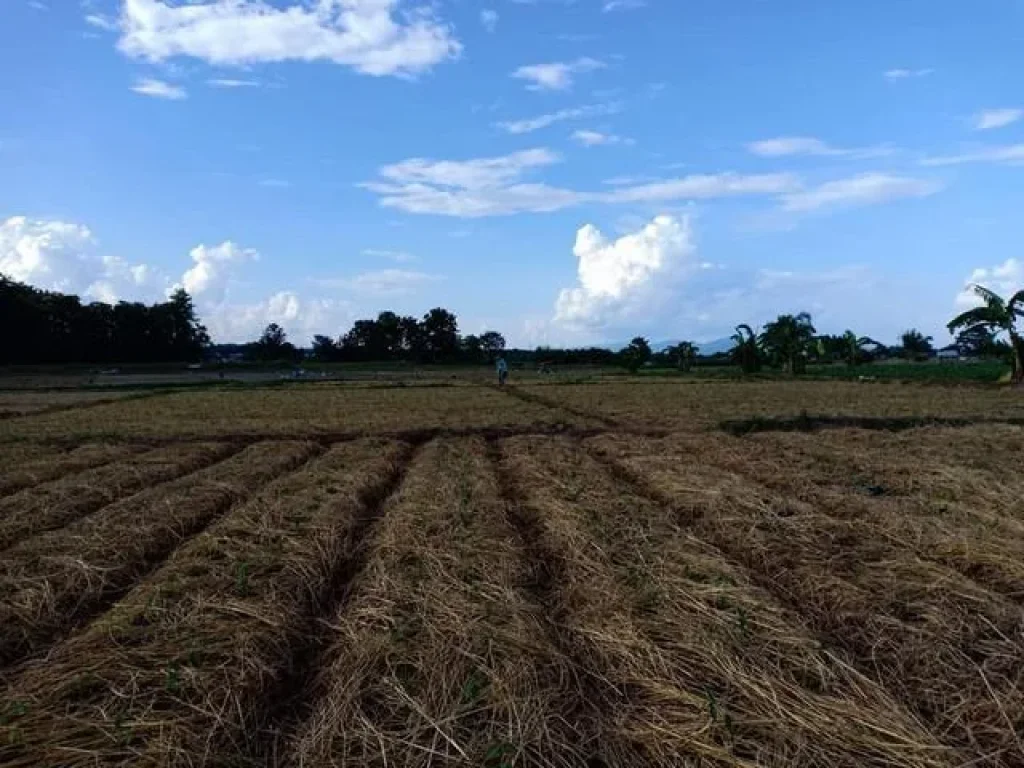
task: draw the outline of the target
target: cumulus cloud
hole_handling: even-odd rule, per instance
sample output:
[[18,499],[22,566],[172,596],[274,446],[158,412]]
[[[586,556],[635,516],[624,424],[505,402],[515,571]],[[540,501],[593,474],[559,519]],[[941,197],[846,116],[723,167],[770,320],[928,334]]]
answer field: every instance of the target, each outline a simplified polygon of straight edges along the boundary
[[169,100],[181,100],[187,98],[187,93],[184,88],[157,79],[149,78],[138,80],[130,89],[139,94]]
[[898,176],[882,173],[866,173],[849,178],[826,182],[817,187],[787,194],[782,197],[782,210],[789,212],[807,212],[833,208],[870,205],[900,199],[930,196],[941,190],[941,184],[928,180]]
[[494,9],[485,9],[480,12],[480,20],[482,25],[487,32],[492,33],[496,31],[499,19],[499,14]]
[[527,90],[566,90],[573,86],[575,75],[594,71],[604,67],[604,63],[589,57],[583,57],[570,62],[556,62],[523,66],[518,68],[512,73],[511,77],[528,81]]
[[260,0],[201,0],[183,4],[152,0],[125,0],[120,21],[122,33],[118,46],[126,55],[159,61],[178,56],[194,58],[216,65],[244,65],[266,62],[327,60],[369,75],[414,75],[460,53],[461,47],[449,27],[436,20],[426,3],[418,8],[398,0],[314,0],[283,7]]
[[116,256],[99,255],[97,243],[91,231],[84,225],[54,220],[36,220],[18,215],[0,223],[0,273],[20,282],[50,290],[79,294],[98,301],[114,302],[128,295],[156,298],[167,281],[157,270],[142,264],[132,264]]
[[982,285],[1007,299],[1018,291],[1024,290],[1024,261],[1009,257],[1003,264],[989,267],[976,268],[965,281],[964,286],[956,298],[955,304],[962,309],[967,309],[979,305],[982,301],[973,290],[973,285]]
[[931,157],[921,161],[924,166],[946,166],[977,163],[986,163],[1015,165],[1024,164],[1024,144],[986,147],[955,155]]
[[555,305],[555,323],[568,326],[598,327],[625,320],[640,312],[649,312],[658,302],[667,286],[679,279],[688,271],[699,266],[688,218],[660,215],[638,231],[623,236],[616,240],[609,240],[593,225],[587,224],[578,231],[573,253],[577,261],[577,286],[561,290]]
[[241,342],[254,340],[269,323],[276,323],[283,327],[291,340],[298,345],[307,344],[314,334],[322,334],[334,337],[339,335],[354,322],[356,312],[350,302],[318,297],[303,297],[293,291],[288,290],[275,293],[265,299],[250,303],[225,303],[202,312],[202,318],[213,338],[222,342]]
[[530,212],[551,212],[590,202],[611,204],[699,199],[731,196],[781,193],[797,188],[797,181],[788,174],[741,175],[730,173],[691,176],[605,191],[577,191],[524,180],[525,174],[558,162],[559,156],[547,149],[537,148],[504,156],[461,161],[435,160],[416,158],[384,167],[380,171],[381,180],[362,183],[363,187],[379,194],[381,205],[414,213],[472,218]]
[[586,147],[621,144],[630,145],[636,143],[631,139],[612,134],[591,130],[577,130],[572,134],[571,138],[575,141]]
[[841,148],[832,146],[820,139],[812,137],[785,136],[751,142],[747,144],[748,151],[762,157],[773,158],[803,155],[812,156],[845,156],[861,158],[877,157],[892,154],[893,150],[889,147]]
[[182,275],[182,286],[193,296],[208,301],[219,302],[224,300],[228,283],[237,272],[241,266],[259,260],[259,254],[255,249],[243,248],[231,241],[225,241],[219,245],[210,247],[203,244],[196,246],[190,253],[190,257],[195,264]]
[[532,132],[560,122],[609,115],[621,111],[621,104],[615,103],[606,103],[565,109],[529,118],[511,121],[505,121],[495,124],[500,128],[511,134],[518,135]]
[[985,110],[975,115],[972,121],[974,129],[979,131],[995,129],[1010,125],[1020,120],[1024,115],[1024,109],[1016,108],[1004,108],[998,109]]

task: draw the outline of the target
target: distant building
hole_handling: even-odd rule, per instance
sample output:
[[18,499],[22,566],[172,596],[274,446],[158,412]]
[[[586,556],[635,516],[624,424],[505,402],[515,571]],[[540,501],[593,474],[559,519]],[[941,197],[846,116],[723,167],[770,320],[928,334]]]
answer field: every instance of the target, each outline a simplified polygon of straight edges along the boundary
[[958,360],[962,357],[959,350],[954,344],[941,349],[936,353],[936,357],[941,360]]

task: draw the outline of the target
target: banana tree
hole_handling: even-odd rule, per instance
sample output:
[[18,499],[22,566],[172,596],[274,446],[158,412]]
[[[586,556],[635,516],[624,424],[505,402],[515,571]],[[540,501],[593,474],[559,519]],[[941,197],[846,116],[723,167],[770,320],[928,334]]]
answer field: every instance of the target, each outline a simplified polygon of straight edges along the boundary
[[696,345],[691,342],[684,341],[669,348],[667,351],[672,358],[676,361],[677,366],[680,371],[686,372],[690,371],[695,362],[698,349]]
[[842,337],[843,341],[846,361],[848,365],[852,367],[857,365],[864,347],[868,345],[877,345],[879,344],[869,337],[859,337],[851,330],[847,330]]
[[1018,320],[1024,318],[1024,289],[1018,291],[1007,300],[985,287],[975,284],[972,289],[984,303],[982,305],[966,311],[952,319],[947,326],[952,335],[960,330],[985,329],[994,333],[1007,333],[1012,347],[1012,380],[1016,383],[1024,382],[1024,339],[1017,327]]
[[748,324],[742,324],[736,327],[736,332],[731,338],[734,344],[730,354],[734,363],[738,364],[745,373],[751,373],[760,370],[761,355],[756,334]]

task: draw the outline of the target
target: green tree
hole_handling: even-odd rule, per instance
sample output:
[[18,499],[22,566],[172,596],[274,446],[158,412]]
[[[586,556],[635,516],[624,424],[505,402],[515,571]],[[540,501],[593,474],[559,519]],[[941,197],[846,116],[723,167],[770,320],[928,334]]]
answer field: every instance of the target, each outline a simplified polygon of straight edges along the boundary
[[1012,380],[1017,383],[1024,382],[1024,339],[1017,327],[1017,321],[1024,317],[1024,290],[1020,290],[1007,299],[980,285],[973,285],[974,291],[984,303],[957,316],[948,323],[950,333],[960,330],[982,328],[994,333],[1007,333],[1012,349]]
[[259,340],[249,345],[249,356],[261,361],[274,361],[293,360],[297,358],[298,352],[292,343],[287,341],[287,336],[283,328],[275,323],[271,323],[264,329]]
[[652,351],[646,338],[638,336],[632,339],[630,343],[621,353],[627,368],[634,373],[652,357]]
[[868,337],[859,337],[851,330],[847,330],[842,337],[843,345],[844,358],[848,366],[855,366],[862,361],[866,354],[864,347],[868,345],[880,346]]
[[902,333],[900,338],[901,342],[902,355],[906,358],[912,360],[926,360],[931,356],[934,350],[932,343],[933,337],[924,335],[919,331],[915,329],[911,329]]
[[461,338],[461,350],[463,355],[467,361],[475,363],[480,362],[483,356],[481,337],[471,334]]
[[802,372],[805,366],[806,358],[814,342],[815,331],[810,314],[803,312],[796,315],[781,315],[774,321],[766,324],[759,338],[760,345],[775,365],[779,365],[790,375]]
[[322,335],[314,335],[312,342],[312,352],[315,359],[322,362],[326,362],[334,360],[337,356],[338,349],[334,341],[329,337]]
[[425,314],[422,323],[426,351],[435,362],[454,358],[458,350],[458,331],[457,318],[454,314],[443,308],[434,308]]
[[667,353],[669,357],[673,360],[680,371],[686,372],[690,371],[695,363],[698,351],[698,347],[692,342],[684,341],[668,348]]
[[745,323],[736,327],[736,331],[731,338],[734,344],[730,354],[732,361],[739,366],[744,373],[752,373],[760,370],[761,362],[761,353],[756,335],[751,327]]
[[481,347],[489,362],[493,362],[499,354],[505,350],[506,346],[506,341],[504,337],[501,333],[494,331],[487,331],[480,336],[480,341]]

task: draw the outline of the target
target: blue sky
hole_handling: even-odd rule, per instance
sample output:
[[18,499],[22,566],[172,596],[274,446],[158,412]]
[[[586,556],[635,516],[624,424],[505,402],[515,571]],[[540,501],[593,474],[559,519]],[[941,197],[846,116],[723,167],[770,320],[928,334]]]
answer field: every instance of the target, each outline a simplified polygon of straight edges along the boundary
[[438,304],[455,310],[465,333],[497,328],[516,344],[601,342],[631,337],[715,339],[743,321],[757,326],[781,312],[810,310],[822,331],[853,329],[889,341],[912,325],[947,340],[942,324],[965,303],[964,282],[977,279],[1003,291],[1024,287],[1024,4],[1018,0],[866,0],[844,3],[785,0],[244,0],[3,0],[0,23],[0,271],[26,281],[102,299],[157,299],[175,284],[188,287],[217,340],[246,340],[276,320],[301,344],[314,333],[341,334],[354,319],[387,308],[418,314]]

